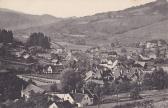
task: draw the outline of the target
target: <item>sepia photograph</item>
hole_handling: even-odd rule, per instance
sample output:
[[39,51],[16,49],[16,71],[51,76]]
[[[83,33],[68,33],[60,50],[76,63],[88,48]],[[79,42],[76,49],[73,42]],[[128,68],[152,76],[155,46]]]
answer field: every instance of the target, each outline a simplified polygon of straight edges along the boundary
[[168,0],[0,0],[0,108],[168,108]]

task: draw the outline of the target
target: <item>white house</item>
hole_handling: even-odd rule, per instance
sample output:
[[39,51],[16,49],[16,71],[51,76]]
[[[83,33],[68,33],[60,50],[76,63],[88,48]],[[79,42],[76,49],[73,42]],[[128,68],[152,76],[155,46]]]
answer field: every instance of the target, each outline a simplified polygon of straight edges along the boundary
[[53,73],[52,67],[50,65],[47,70],[48,73]]
[[52,92],[54,93],[47,93],[50,94],[52,96],[56,96],[63,100],[64,101],[69,101],[72,105],[74,102],[74,100],[71,96],[71,95],[67,93],[68,94],[60,93],[56,93]]
[[86,81],[94,76],[96,74],[92,71],[87,71],[89,72],[86,72],[85,76],[86,76],[84,80]]
[[57,103],[52,103],[51,106],[50,104],[48,108],[60,108],[55,104]]
[[75,101],[78,106],[78,107],[82,107],[88,105],[92,105],[93,103],[93,98],[90,98],[88,94],[78,93],[74,93],[76,94],[72,94],[72,98],[73,97]]
[[146,44],[146,48],[152,48],[158,45],[156,44],[158,43],[151,42],[147,42]]

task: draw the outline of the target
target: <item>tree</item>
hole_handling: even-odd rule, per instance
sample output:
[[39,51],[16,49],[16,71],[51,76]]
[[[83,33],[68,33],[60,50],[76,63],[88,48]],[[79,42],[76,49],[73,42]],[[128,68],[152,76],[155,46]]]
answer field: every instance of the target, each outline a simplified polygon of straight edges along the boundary
[[146,73],[144,77],[143,84],[144,87],[148,89],[163,89],[168,87],[167,80],[168,82],[168,74],[167,73],[162,70],[164,69],[159,68],[158,69],[154,69],[156,70],[151,74]]
[[121,52],[124,53],[128,52],[127,51],[126,48],[121,48]]
[[7,43],[12,43],[13,41],[13,35],[12,31],[8,31],[4,29],[2,30],[0,30],[0,42]]
[[30,104],[34,105],[34,108],[46,108],[49,106],[47,104],[48,100],[48,96],[44,94],[38,93],[33,93],[32,91],[32,93],[29,100],[28,99],[28,103],[32,103]]
[[81,87],[82,89],[83,83],[83,82],[81,74],[77,72],[74,72],[74,70],[70,68],[68,68],[64,70],[62,75],[61,76],[61,80],[62,88],[64,91],[65,92],[71,92],[73,90],[80,90]]
[[38,85],[31,79],[29,79],[28,82],[28,84]]
[[141,98],[140,93],[140,88],[138,84],[139,83],[137,83],[134,88],[130,91],[130,97],[133,99],[140,99]]
[[57,84],[53,84],[52,86],[51,84],[50,90],[53,92],[57,92],[58,91]]
[[90,90],[92,91],[95,96],[95,100],[96,100],[98,101],[94,101],[98,103],[98,107],[101,102],[103,97],[103,96],[105,93],[106,92],[106,88],[104,87],[102,87],[98,84],[94,82],[91,82],[87,83],[85,87]]
[[24,101],[23,99],[19,99],[19,100],[13,103],[8,107],[5,108],[47,108],[48,106],[47,102],[48,104],[48,96],[43,94],[37,93],[32,92],[32,93],[29,99],[27,100],[29,101]]
[[74,54],[73,55],[77,58],[77,62],[76,60],[75,65],[73,65],[73,69],[74,68],[78,69],[79,70],[77,71],[82,73],[90,70],[91,69],[91,65],[89,56],[87,54],[79,52],[78,52]]
[[24,81],[23,80],[18,78],[15,74],[9,73],[11,74],[5,73],[3,74],[1,74],[0,77],[0,95],[1,93],[4,101],[10,99],[15,99],[20,98],[20,93],[22,89],[22,87],[28,86],[27,85],[28,83]]
[[26,43],[28,47],[29,46],[41,46],[41,47],[46,49],[50,48],[50,38],[46,36],[42,33],[38,32],[40,33],[32,33]]
[[153,73],[152,76],[152,80],[154,85],[156,88],[157,89],[163,89],[167,87],[168,74],[165,72],[164,71],[162,68],[158,68],[160,69],[156,69]]

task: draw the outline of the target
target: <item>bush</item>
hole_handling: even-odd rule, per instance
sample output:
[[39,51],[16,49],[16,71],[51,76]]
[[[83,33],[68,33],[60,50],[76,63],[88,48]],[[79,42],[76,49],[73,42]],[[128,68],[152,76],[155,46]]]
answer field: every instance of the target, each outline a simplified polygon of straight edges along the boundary
[[141,99],[140,92],[140,88],[138,87],[136,87],[130,91],[130,97],[133,99]]
[[143,87],[147,89],[160,89],[158,90],[163,89],[164,89],[168,87],[167,80],[168,82],[168,74],[167,73],[162,70],[164,69],[159,68],[161,69],[157,69],[152,73],[151,74],[147,73],[145,74],[143,82]]

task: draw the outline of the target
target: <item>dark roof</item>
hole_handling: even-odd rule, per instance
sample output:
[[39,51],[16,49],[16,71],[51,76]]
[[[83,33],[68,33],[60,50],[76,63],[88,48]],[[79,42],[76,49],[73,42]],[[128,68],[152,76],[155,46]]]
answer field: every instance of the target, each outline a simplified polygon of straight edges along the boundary
[[35,85],[31,84],[30,84],[22,91],[25,93],[29,93],[27,92],[33,91],[35,93],[44,93],[42,92],[46,91],[41,88]]
[[63,101],[65,102],[57,102],[56,105],[58,105],[59,108],[72,108],[73,105],[68,101]]
[[73,98],[76,102],[81,102],[84,97],[86,94],[78,93],[74,93],[76,94],[71,94]]
[[94,98],[94,95],[92,91],[88,89],[84,89],[84,93],[85,91],[86,95],[87,93],[90,98]]
[[57,108],[73,108],[73,105],[68,101],[65,101],[61,102],[49,102],[48,105],[50,105],[54,103],[59,107]]

